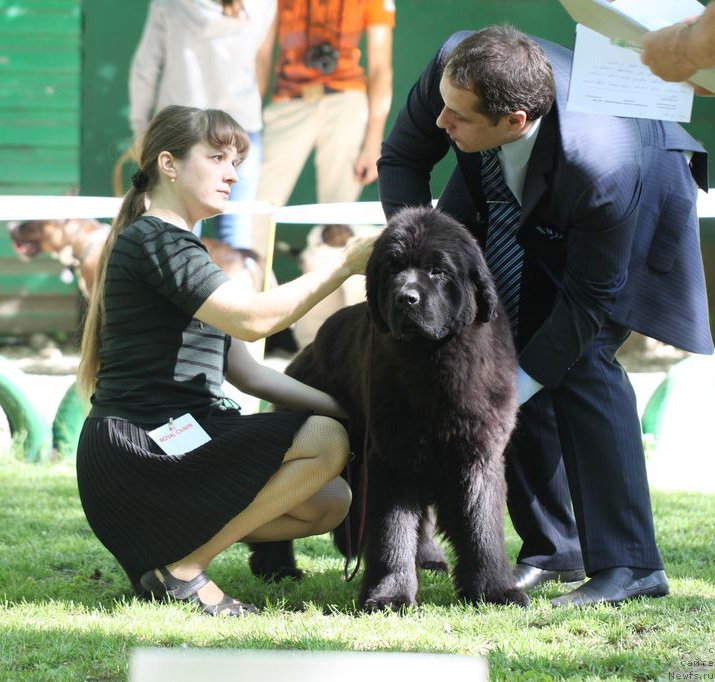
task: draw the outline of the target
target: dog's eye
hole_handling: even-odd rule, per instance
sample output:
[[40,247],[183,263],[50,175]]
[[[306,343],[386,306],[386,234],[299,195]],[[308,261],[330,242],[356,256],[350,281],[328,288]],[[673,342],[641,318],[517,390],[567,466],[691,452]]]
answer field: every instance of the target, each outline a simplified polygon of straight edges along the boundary
[[431,278],[442,278],[446,277],[446,272],[442,269],[438,267],[432,267],[430,270],[429,274]]
[[404,270],[405,268],[404,264],[394,260],[386,262],[386,267],[389,272],[393,274],[398,274]]

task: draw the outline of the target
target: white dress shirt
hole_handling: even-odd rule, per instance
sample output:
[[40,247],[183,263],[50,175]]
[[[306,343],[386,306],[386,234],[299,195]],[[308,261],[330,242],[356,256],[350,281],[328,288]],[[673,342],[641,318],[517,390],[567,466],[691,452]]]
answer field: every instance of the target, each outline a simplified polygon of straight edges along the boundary
[[535,120],[525,135],[513,142],[501,146],[498,156],[505,181],[521,206],[522,201],[525,178],[529,160],[540,128],[541,118]]
[[[505,181],[521,206],[527,166],[540,128],[541,118],[538,118],[532,125],[526,134],[517,140],[508,144],[502,145],[498,153],[501,168]],[[519,366],[517,370],[517,399],[519,405],[523,404],[543,387],[543,386],[529,375]]]

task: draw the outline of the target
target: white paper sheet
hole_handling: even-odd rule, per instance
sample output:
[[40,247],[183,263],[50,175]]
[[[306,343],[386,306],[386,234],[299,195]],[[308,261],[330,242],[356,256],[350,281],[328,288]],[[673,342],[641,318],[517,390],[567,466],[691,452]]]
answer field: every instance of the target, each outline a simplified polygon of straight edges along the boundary
[[657,30],[681,21],[692,16],[699,16],[706,8],[697,0],[615,0],[610,6],[631,17],[640,24],[649,30]]
[[[574,20],[614,40],[619,44],[638,49],[640,47],[643,34],[649,30],[655,30],[703,12],[705,7],[696,0],[621,0],[611,3],[606,0],[559,0]],[[715,92],[715,67],[699,70],[689,79],[694,83]]]
[[693,101],[693,91],[690,86],[678,83],[667,83],[652,74],[650,70],[640,62],[639,53],[614,45],[608,38],[582,25],[578,25],[567,108],[570,111],[685,122],[690,121]]

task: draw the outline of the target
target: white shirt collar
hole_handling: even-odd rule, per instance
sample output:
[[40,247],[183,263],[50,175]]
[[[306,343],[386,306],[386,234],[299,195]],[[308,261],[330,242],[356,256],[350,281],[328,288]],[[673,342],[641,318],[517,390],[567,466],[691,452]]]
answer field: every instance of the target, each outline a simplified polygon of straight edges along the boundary
[[521,137],[513,142],[503,145],[499,153],[500,160],[513,168],[519,168],[527,164],[534,146],[539,128],[541,123],[541,118],[537,118],[533,123],[528,131]]
[[513,142],[503,145],[498,152],[500,163],[505,180],[520,204],[522,199],[527,166],[540,128],[541,118],[535,120],[528,131],[521,137]]

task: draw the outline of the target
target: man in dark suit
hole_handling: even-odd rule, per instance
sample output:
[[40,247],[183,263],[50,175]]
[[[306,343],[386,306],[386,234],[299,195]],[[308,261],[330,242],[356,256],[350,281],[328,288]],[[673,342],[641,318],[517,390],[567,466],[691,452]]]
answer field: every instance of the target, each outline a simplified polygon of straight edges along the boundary
[[702,148],[676,124],[566,112],[572,53],[544,40],[530,38],[512,28],[495,26],[450,37],[415,84],[384,146],[378,166],[381,201],[388,217],[401,206],[430,203],[430,170],[452,148],[458,161],[438,205],[464,223],[481,242],[510,318],[520,357],[518,384],[520,418],[507,458],[510,516],[523,542],[515,569],[518,585],[526,589],[553,579],[569,582],[589,577],[579,588],[551,601],[555,605],[618,602],[637,596],[663,596],[669,589],[655,540],[635,392],[614,355],[632,329],[695,353],[712,353],[696,208],[696,183],[707,189],[706,156]]

